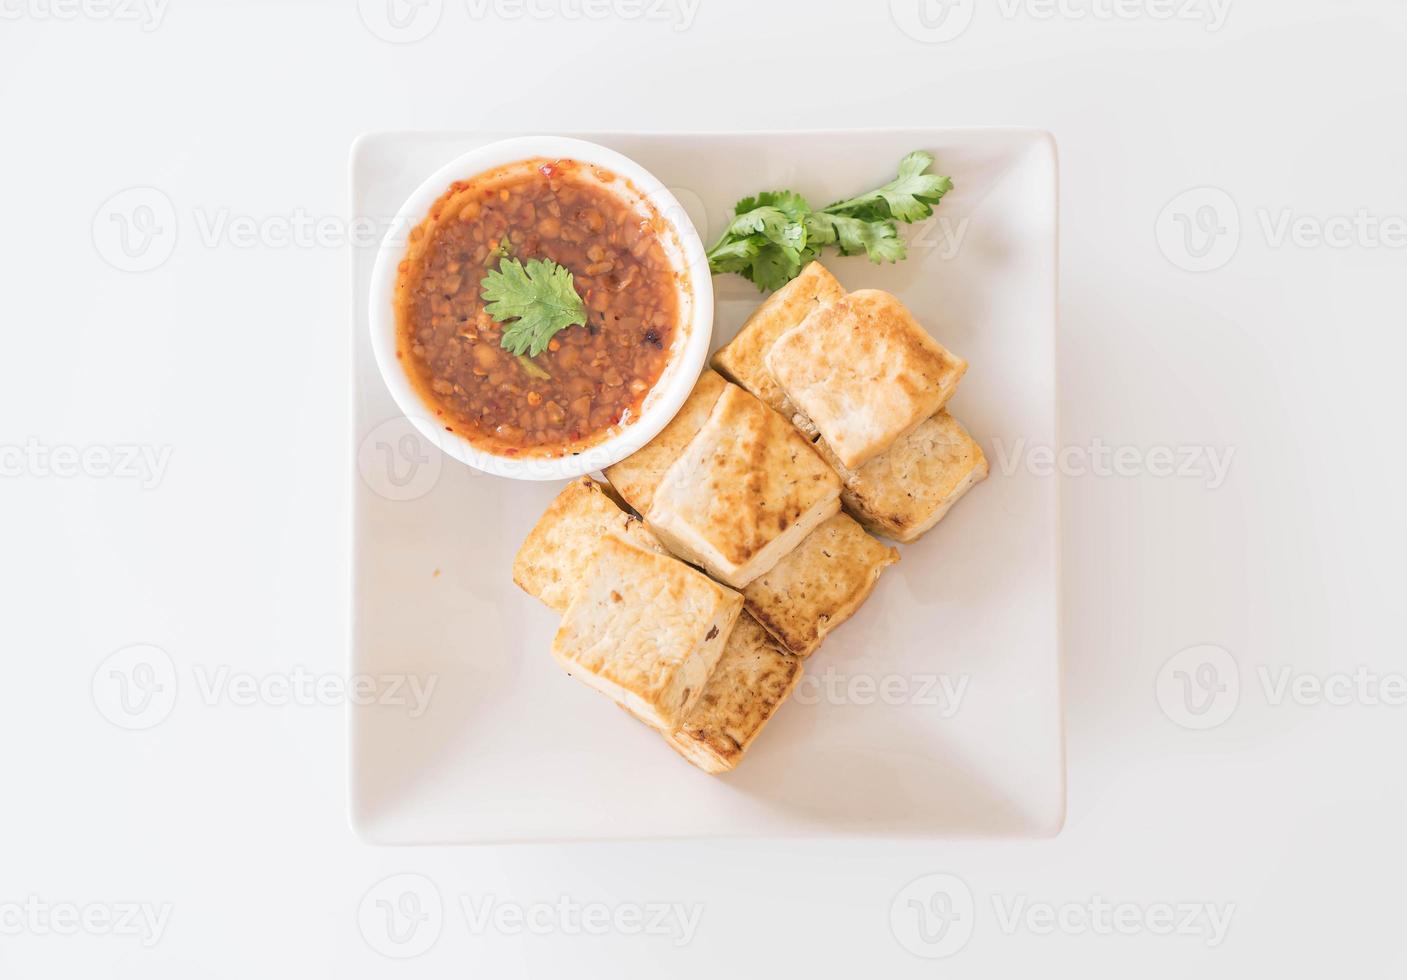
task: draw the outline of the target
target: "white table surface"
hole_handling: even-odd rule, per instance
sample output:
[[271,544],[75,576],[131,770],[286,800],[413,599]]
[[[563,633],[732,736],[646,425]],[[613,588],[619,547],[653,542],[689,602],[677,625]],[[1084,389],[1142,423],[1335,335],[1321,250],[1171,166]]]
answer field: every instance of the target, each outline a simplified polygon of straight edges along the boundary
[[[1402,506],[1407,215],[1406,6],[1393,2],[1078,0],[983,3],[960,34],[969,4],[940,5],[808,3],[448,0],[424,40],[390,44],[380,2],[265,4],[174,2],[147,6],[4,0],[0,2],[1,264],[0,511],[5,668],[0,717],[6,787],[0,812],[0,977],[14,977],[1019,976],[1400,976],[1407,805]],[[992,124],[1036,125],[1057,134],[1062,165],[1062,394],[1069,811],[1060,837],[1031,843],[754,843],[386,849],[364,846],[347,827],[345,714],[335,691],[308,698],[273,685],[244,703],[237,678],[334,677],[346,668],[348,446],[347,153],[357,133],[384,129],[705,130]],[[121,729],[95,688],[135,643],[165,650],[180,681],[170,716],[144,732]],[[409,945],[390,942],[378,902],[410,889],[431,915]],[[1234,452],[1225,477],[1177,474],[1176,460],[1209,450]],[[131,237],[157,229],[142,272],[121,271],[121,216]],[[152,454],[147,480],[118,464],[130,446]],[[1091,475],[1105,446],[1127,475]],[[1045,465],[1026,450],[1011,465]]]

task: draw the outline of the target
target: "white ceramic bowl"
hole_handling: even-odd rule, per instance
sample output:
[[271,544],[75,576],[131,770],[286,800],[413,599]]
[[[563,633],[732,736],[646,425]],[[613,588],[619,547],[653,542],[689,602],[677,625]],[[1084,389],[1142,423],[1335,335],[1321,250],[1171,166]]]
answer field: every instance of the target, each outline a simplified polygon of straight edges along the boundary
[[[528,480],[570,479],[616,463],[646,444],[675,416],[698,379],[710,346],[713,316],[713,294],[705,247],[686,212],[662,182],[629,158],[602,146],[582,140],[535,135],[500,141],[466,153],[431,175],[402,206],[378,252],[371,283],[369,313],[372,347],[380,372],[399,409],[425,438],[459,461],[491,475]],[[576,160],[608,170],[618,178],[607,186],[644,215],[657,214],[665,223],[662,245],[676,271],[681,272],[679,300],[680,320],[665,368],[646,397],[635,420],[578,453],[560,457],[498,455],[445,428],[413,386],[406,369],[396,357],[397,335],[394,302],[398,266],[405,253],[406,237],[427,215],[432,206],[455,181],[473,178],[510,164],[535,157]]]

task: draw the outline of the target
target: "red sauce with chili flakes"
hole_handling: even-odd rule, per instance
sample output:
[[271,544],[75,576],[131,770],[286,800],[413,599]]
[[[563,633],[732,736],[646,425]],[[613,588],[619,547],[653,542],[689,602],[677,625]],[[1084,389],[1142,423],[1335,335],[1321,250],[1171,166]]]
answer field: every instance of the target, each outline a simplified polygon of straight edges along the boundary
[[[414,232],[399,271],[396,305],[399,355],[420,394],[448,428],[487,450],[506,455],[561,455],[587,447],[638,416],[641,404],[661,375],[676,339],[679,308],[677,275],[660,240],[662,221],[645,217],[620,198],[592,181],[578,162],[535,160],[453,185]],[[479,284],[488,271],[496,269],[504,252],[521,261],[545,257],[567,268],[588,311],[586,326],[573,325],[555,334],[545,351],[525,365],[500,345],[504,327],[486,313]]]

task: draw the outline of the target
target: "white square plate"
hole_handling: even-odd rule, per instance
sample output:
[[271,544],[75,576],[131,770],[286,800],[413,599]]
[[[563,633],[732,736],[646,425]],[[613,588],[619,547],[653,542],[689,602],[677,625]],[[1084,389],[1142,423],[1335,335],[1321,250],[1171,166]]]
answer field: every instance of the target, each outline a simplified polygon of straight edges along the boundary
[[[1048,134],[1028,130],[955,129],[783,134],[577,134],[629,155],[671,186],[709,244],[722,231],[736,199],[763,189],[795,188],[818,206],[888,181],[906,151],[928,148],[955,186],[928,222],[900,229],[911,244],[908,261],[880,268],[860,257],[824,259],[847,288],[877,287],[899,295],[939,340],[971,364],[951,408],[987,449],[993,472],[885,573],[870,601],[807,662],[804,680],[732,774],[713,778],[685,763],[656,735],[561,670],[547,652],[559,618],[511,582],[513,554],[560,485],[512,482],[477,474],[420,440],[395,410],[368,349],[367,292],[375,246],[357,247],[353,257],[354,408],[352,673],[411,676],[437,684],[420,714],[406,695],[351,711],[351,814],[358,833],[378,844],[742,836],[1032,837],[1055,834],[1064,820],[1064,781],[1058,616],[1058,481],[1001,463],[1014,447],[1054,446],[1057,210],[1056,148]],[[352,217],[383,226],[426,175],[462,152],[503,136],[395,133],[363,137],[351,152]],[[761,296],[746,280],[717,276],[716,348],[731,338]]]

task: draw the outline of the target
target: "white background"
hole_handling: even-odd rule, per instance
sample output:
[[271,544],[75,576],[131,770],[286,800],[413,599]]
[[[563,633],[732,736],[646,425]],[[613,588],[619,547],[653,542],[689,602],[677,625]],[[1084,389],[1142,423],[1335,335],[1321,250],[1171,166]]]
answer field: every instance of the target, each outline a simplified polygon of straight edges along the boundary
[[[960,35],[964,4],[926,36],[912,4],[665,2],[654,20],[619,2],[593,20],[572,0],[530,8],[445,0],[436,28],[416,43],[388,43],[348,4],[171,1],[159,17],[0,0],[0,324],[0,428],[5,666],[0,702],[5,787],[0,814],[0,977],[482,976],[1011,976],[1026,970],[1065,976],[1391,976],[1403,972],[1407,708],[1352,690],[1341,706],[1278,693],[1260,677],[1404,674],[1402,446],[1407,190],[1407,8],[1400,3],[1111,0],[982,4]],[[1057,840],[1025,843],[746,843],[396,850],[363,846],[346,826],[344,709],[331,704],[213,703],[184,688],[171,715],[150,731],[123,731],[100,712],[92,681],[105,657],[136,642],[159,645],[182,671],[338,674],[346,662],[348,253],[342,241],[274,241],[288,219],[344,214],[348,147],[359,132],[387,129],[708,130],[993,124],[1042,126],[1059,138],[1062,173],[1061,441],[1071,447],[1235,447],[1229,478],[1067,475],[1064,511],[1069,817]],[[664,901],[702,907],[697,931],[684,946],[663,935],[573,934],[571,916],[538,914],[539,936],[470,927],[459,901],[526,907],[560,898],[623,909]],[[445,907],[435,944],[399,963],[360,906],[379,880],[402,872],[429,876]],[[108,198],[137,185],[168,196],[178,231],[169,260],[147,272],[113,268]],[[1227,650],[1240,698],[1221,726],[1178,707],[1177,652],[1204,643]],[[13,447],[169,448],[169,464],[154,488],[119,474],[59,475]],[[38,906],[170,905],[163,935],[58,934]],[[1162,934],[1161,903],[1234,905],[1227,933]],[[959,913],[957,949],[925,943],[911,899],[939,911],[945,896]],[[1128,935],[1107,934],[1074,914],[1095,901],[1130,904]],[[221,218],[253,220],[263,245],[209,232]],[[1208,242],[1215,269],[1188,272]]]

